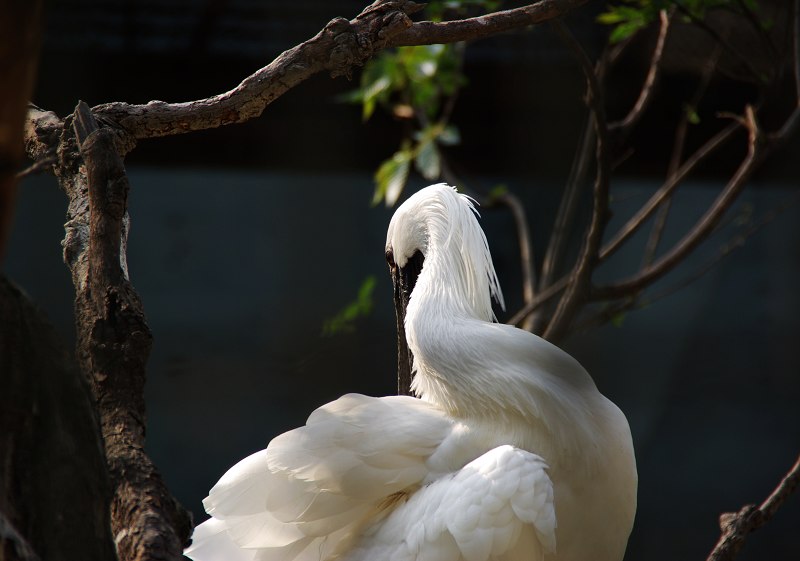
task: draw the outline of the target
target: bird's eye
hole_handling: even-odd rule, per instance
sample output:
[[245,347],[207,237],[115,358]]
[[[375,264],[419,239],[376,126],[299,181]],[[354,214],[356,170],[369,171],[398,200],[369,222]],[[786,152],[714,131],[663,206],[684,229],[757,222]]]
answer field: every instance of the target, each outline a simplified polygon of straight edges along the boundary
[[396,264],[394,260],[393,251],[390,249],[386,251],[385,256],[390,269],[392,269],[396,268]]

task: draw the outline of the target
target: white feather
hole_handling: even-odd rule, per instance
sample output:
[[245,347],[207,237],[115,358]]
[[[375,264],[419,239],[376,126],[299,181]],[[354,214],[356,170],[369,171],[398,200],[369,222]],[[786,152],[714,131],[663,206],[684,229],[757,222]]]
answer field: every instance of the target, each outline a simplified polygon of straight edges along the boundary
[[600,394],[586,371],[568,354],[528,332],[492,322],[491,298],[503,300],[488,248],[471,200],[445,185],[435,185],[414,194],[396,212],[389,226],[387,246],[400,268],[419,250],[425,259],[407,308],[405,327],[407,342],[414,359],[413,389],[422,399],[401,396],[373,398],[351,393],[314,411],[305,426],[276,437],[266,449],[242,460],[221,478],[203,503],[212,518],[197,528],[187,555],[198,561],[541,561],[621,561],[636,507],[636,472],[629,427],[622,412]]

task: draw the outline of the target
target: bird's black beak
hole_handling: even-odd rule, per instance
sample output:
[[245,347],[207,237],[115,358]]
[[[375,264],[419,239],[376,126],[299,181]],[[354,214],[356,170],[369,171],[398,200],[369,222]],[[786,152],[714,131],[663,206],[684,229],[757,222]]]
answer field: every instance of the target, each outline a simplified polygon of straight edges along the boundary
[[388,250],[386,254],[394,289],[394,301],[396,318],[397,334],[398,395],[411,395],[411,387],[413,360],[413,355],[408,346],[405,330],[405,319],[407,307],[418,277],[421,271],[424,260],[423,254],[418,251],[412,256],[402,268],[396,265],[392,251]]

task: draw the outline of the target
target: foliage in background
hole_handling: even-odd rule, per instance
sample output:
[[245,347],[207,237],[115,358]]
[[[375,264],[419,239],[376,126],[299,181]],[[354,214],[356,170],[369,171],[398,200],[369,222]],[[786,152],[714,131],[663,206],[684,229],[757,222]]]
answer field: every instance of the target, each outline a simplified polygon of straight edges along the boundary
[[358,292],[356,299],[349,303],[337,314],[334,317],[326,319],[323,325],[323,336],[328,337],[342,333],[352,333],[355,329],[355,321],[360,318],[368,316],[371,312],[373,308],[373,295],[376,279],[374,276],[370,275],[363,280]]
[[721,9],[752,16],[759,21],[764,28],[768,28],[772,23],[768,20],[758,17],[759,8],[757,0],[623,0],[609,4],[606,11],[597,17],[599,23],[614,26],[608,38],[610,43],[618,43],[630,37],[635,33],[658,19],[660,10],[675,10],[681,15],[683,20],[689,22],[699,22],[705,19],[710,10]]
[[[362,73],[360,88],[347,96],[348,101],[361,103],[363,119],[368,120],[378,107],[406,123],[403,138],[397,151],[380,165],[375,174],[375,189],[373,204],[384,202],[388,206],[393,206],[399,198],[407,182],[412,166],[427,181],[436,181],[442,176],[442,159],[441,148],[458,144],[460,140],[459,130],[450,121],[455,100],[459,91],[467,82],[462,70],[465,44],[461,43],[406,47],[384,52],[367,63]],[[495,0],[475,0],[443,1],[429,2],[425,10],[425,18],[432,21],[440,21],[445,17],[463,17],[497,10],[502,2]]]

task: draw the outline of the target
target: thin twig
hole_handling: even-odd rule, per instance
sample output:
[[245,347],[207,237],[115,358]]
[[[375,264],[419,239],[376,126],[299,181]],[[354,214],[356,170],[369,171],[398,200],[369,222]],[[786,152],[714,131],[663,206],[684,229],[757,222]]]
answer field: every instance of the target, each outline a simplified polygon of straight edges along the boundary
[[751,77],[760,83],[761,77],[760,73],[744,55],[734,48],[732,44],[727,39],[721,35],[705,21],[696,17],[680,2],[672,4],[696,26],[704,31],[709,35],[730,54],[741,63],[743,67],[747,70]]
[[667,35],[670,27],[671,17],[666,10],[659,10],[660,26],[657,41],[652,56],[648,72],[636,102],[629,112],[622,120],[609,123],[609,131],[618,132],[625,136],[639,121],[651,101],[660,74],[661,62]]
[[569,283],[544,333],[544,337],[552,341],[557,341],[564,335],[576,312],[588,296],[592,272],[596,263],[605,225],[607,221],[610,180],[609,175],[608,132],[602,91],[598,82],[595,68],[578,42],[560,20],[554,20],[553,26],[566,45],[571,49],[578,60],[587,81],[587,102],[592,110],[596,136],[596,152],[597,170],[593,193],[593,207],[591,219],[578,260],[570,276]]
[[748,153],[724,189],[706,212],[686,235],[666,254],[653,264],[645,268],[631,278],[609,285],[596,288],[593,292],[592,299],[606,299],[623,297],[644,288],[674,268],[710,234],[741,191],[750,175],[763,155],[764,144],[761,132],[756,122],[754,112],[751,106],[747,106],[744,120],[749,132]]
[[[525,305],[531,304],[534,300],[535,275],[533,251],[530,240],[530,231],[524,207],[518,197],[512,193],[506,192],[496,197],[492,197],[494,201],[505,205],[510,209],[515,222],[518,240],[523,283],[523,300]],[[530,318],[522,322],[522,329],[531,330]]]
[[737,122],[733,122],[709,140],[692,155],[678,170],[675,174],[668,178],[665,182],[626,224],[602,248],[598,258],[603,261],[620,248],[623,243],[638,230],[657,208],[671,195],[674,190],[695,168],[733,135],[742,126]]
[[772,222],[786,210],[800,201],[800,191],[798,191],[777,207],[768,212],[757,222],[750,225],[741,232],[737,234],[721,247],[714,257],[710,259],[703,265],[682,280],[677,282],[673,285],[648,296],[646,300],[647,305],[663,299],[683,289],[696,281],[712,270],[723,260],[738,249],[744,246],[746,242],[764,227]]
[[531,303],[524,306],[511,317],[507,323],[510,325],[520,326],[525,319],[527,317],[553,298],[561,293],[567,286],[570,280],[570,275],[565,275],[546,289],[539,292]]
[[28,167],[17,173],[16,178],[19,180],[31,175],[37,174],[46,171],[52,171],[53,166],[57,161],[57,156],[53,153],[37,161]]
[[[686,137],[689,129],[689,111],[695,111],[706,92],[709,85],[721,53],[721,49],[718,44],[714,51],[708,58],[705,65],[702,77],[699,84],[682,115],[676,129],[671,158],[668,166],[667,177],[671,177],[675,175],[682,161]],[[642,264],[647,267],[653,262],[664,231],[671,207],[671,197],[663,203],[654,221],[644,253]]]
[[578,201],[578,192],[588,170],[596,138],[594,132],[594,118],[591,113],[587,115],[587,119],[562,197],[559,206],[548,245],[542,265],[542,271],[540,279],[539,290],[547,288],[551,283],[565,249]]

